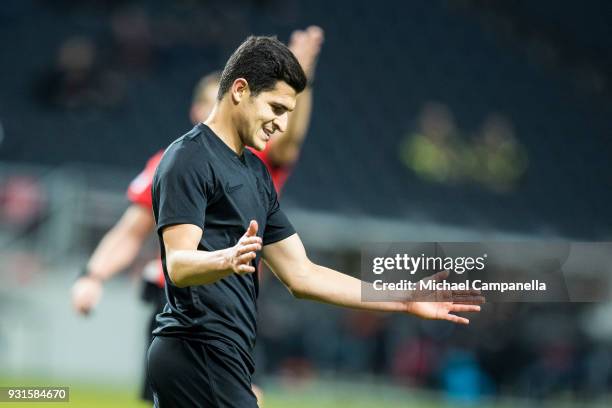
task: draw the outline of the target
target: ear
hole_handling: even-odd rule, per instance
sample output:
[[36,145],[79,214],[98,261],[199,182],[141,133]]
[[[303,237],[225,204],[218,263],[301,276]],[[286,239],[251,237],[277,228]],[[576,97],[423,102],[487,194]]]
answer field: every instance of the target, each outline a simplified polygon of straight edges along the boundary
[[250,94],[248,83],[245,78],[237,78],[233,83],[230,90],[232,101],[237,104],[246,97],[248,97]]

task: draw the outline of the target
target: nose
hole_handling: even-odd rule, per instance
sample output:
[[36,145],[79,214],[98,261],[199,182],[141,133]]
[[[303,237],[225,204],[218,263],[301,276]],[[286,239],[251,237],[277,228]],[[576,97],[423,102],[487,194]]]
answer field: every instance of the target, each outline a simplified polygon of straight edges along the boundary
[[288,120],[288,112],[284,112],[284,113],[276,118],[273,123],[275,127],[279,132],[283,133],[286,131]]

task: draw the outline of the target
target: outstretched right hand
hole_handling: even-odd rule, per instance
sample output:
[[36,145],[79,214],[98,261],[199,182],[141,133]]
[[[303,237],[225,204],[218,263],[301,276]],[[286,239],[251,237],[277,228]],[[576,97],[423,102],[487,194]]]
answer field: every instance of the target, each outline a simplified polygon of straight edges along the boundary
[[[480,312],[481,306],[486,300],[479,290],[470,289],[462,290],[419,290],[414,291],[413,295],[416,301],[409,301],[405,303],[406,311],[412,314],[425,319],[430,319],[445,320],[460,324],[470,324],[467,318],[453,314],[459,312]],[[443,281],[447,279],[449,275],[449,271],[441,271],[423,280],[425,281]]]
[[246,232],[240,239],[236,245],[227,249],[227,260],[229,264],[229,269],[238,274],[254,273],[256,269],[252,264],[252,262],[256,257],[256,251],[262,250],[262,239],[257,236],[258,225],[256,221],[251,220]]
[[98,303],[102,295],[103,287],[100,280],[87,276],[81,276],[74,284],[71,292],[73,309],[78,313],[82,315],[88,315]]

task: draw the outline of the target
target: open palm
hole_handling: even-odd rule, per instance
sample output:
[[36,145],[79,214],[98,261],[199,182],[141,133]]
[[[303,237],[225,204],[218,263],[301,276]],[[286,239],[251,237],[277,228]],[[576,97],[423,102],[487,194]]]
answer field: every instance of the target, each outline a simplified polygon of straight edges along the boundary
[[[445,320],[460,324],[469,324],[469,319],[457,315],[454,313],[469,312],[479,312],[481,309],[480,304],[485,303],[485,298],[476,290],[433,290],[429,291],[421,290],[413,293],[413,301],[406,302],[407,312],[425,319]],[[449,271],[441,271],[425,279],[438,281],[446,279],[449,275]]]

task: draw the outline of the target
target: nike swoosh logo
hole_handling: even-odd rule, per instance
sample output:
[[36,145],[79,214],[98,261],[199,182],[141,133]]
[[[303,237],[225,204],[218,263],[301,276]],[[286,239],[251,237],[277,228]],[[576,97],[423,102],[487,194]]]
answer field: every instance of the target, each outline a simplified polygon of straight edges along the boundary
[[243,187],[243,184],[239,184],[234,186],[230,186],[229,182],[227,182],[225,188],[227,193],[231,193]]

